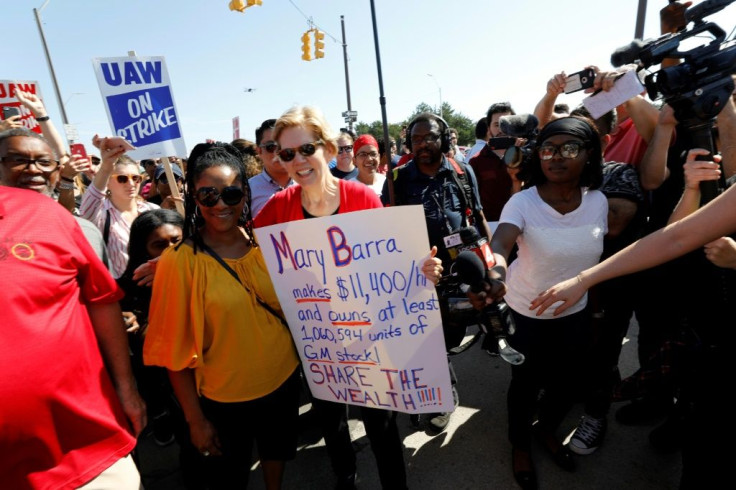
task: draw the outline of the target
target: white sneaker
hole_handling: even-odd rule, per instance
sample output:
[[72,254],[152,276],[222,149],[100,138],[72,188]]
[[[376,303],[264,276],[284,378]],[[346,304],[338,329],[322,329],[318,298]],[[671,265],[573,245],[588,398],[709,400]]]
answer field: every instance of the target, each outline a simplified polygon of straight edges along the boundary
[[605,418],[598,419],[584,414],[571,439],[568,445],[571,451],[579,455],[587,455],[593,453],[601,444],[605,434],[607,422]]

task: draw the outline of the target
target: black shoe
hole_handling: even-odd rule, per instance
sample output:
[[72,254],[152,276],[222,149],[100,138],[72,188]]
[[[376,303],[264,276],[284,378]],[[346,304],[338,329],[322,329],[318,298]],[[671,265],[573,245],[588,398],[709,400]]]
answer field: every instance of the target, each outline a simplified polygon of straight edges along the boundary
[[532,462],[530,452],[514,448],[512,450],[512,468],[515,480],[523,490],[536,490],[538,486],[536,474]]
[[665,422],[651,431],[649,435],[649,441],[656,450],[663,453],[671,453],[676,452],[682,449],[683,435],[683,421],[681,417],[677,415],[671,415]]
[[567,446],[562,445],[555,437],[553,434],[546,432],[536,431],[535,435],[539,442],[550,455],[557,466],[566,471],[571,472],[575,470],[575,462],[572,453]]
[[355,490],[356,488],[355,482],[358,474],[354,473],[353,474],[341,477],[339,477],[334,490]]
[[661,401],[654,401],[650,399],[644,399],[640,400],[634,400],[630,403],[619,408],[615,413],[615,417],[618,422],[624,425],[633,425],[650,424],[666,414],[668,408],[667,404]]

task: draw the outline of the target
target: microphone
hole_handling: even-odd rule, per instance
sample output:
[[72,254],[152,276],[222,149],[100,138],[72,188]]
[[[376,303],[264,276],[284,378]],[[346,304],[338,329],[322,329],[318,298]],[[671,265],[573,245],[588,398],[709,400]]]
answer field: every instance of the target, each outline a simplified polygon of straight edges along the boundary
[[617,48],[612,54],[610,59],[611,63],[615,68],[623,65],[635,63],[638,58],[642,48],[647,44],[640,39],[636,39],[627,45]]
[[[483,308],[483,313],[488,320],[493,334],[497,341],[499,354],[505,361],[513,365],[521,365],[525,360],[524,355],[515,350],[507,343],[504,318],[508,308],[505,302],[496,302]],[[485,290],[484,285],[487,279],[487,274],[483,262],[474,252],[465,250],[460,253],[452,266],[462,282],[468,285],[475,294]]]
[[499,120],[500,129],[505,135],[515,137],[522,137],[526,138],[539,126],[539,120],[534,114],[520,114],[518,115],[512,115],[502,116]]

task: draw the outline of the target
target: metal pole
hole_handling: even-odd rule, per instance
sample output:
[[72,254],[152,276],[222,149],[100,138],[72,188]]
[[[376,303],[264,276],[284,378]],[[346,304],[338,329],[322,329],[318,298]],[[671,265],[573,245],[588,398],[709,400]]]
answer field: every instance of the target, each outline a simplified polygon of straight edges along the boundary
[[428,73],[427,76],[431,77],[436,85],[438,89],[439,93],[439,113],[440,117],[444,119],[442,105],[443,107],[442,98],[442,94],[441,87],[437,80],[434,76],[433,74]]
[[637,39],[643,39],[644,23],[645,25],[646,14],[647,0],[639,0],[638,7],[634,37]]
[[[347,45],[346,41],[345,26],[344,17],[342,14],[340,17],[341,21],[342,33],[342,41],[344,60],[345,81],[346,85],[347,101],[347,110],[352,112],[350,87],[348,65]],[[352,117],[349,117],[348,127],[351,132],[353,129],[353,122]]]
[[386,109],[386,101],[383,84],[380,51],[379,44],[374,0],[370,0],[376,58],[379,88],[379,99],[381,107],[385,153],[384,157],[387,161],[387,179],[390,205],[394,206],[393,168],[390,156],[389,146],[390,142]]
[[[40,9],[33,9],[38,27],[42,42],[47,61],[51,75],[58,103],[60,107],[63,122],[66,126],[69,124],[65,108],[58,84],[54,69],[48,48],[42,26],[40,15]],[[42,9],[47,5],[48,1],[40,8]]]

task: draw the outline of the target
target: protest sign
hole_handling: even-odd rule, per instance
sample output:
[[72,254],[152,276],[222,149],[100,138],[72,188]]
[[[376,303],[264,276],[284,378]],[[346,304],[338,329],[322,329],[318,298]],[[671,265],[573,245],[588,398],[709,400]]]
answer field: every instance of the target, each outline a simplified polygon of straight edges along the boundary
[[94,58],[93,64],[113,132],[131,142],[137,149],[127,153],[132,159],[156,158],[167,156],[187,157],[187,153],[176,110],[170,81],[163,57],[144,57],[131,56],[116,58]]
[[24,128],[28,129],[40,134],[42,133],[40,125],[36,120],[31,111],[21,104],[15,96],[16,89],[37,95],[40,98],[42,98],[38,82],[34,81],[0,80],[0,114],[4,107],[16,107],[20,112],[21,118],[21,122]]
[[[369,210],[268,226],[255,231],[304,368],[305,375],[313,395],[324,400],[411,413],[432,413],[453,411],[453,402],[437,295],[433,285],[421,272],[429,249],[423,209],[419,205]],[[386,227],[387,222],[399,223],[403,226]]]

